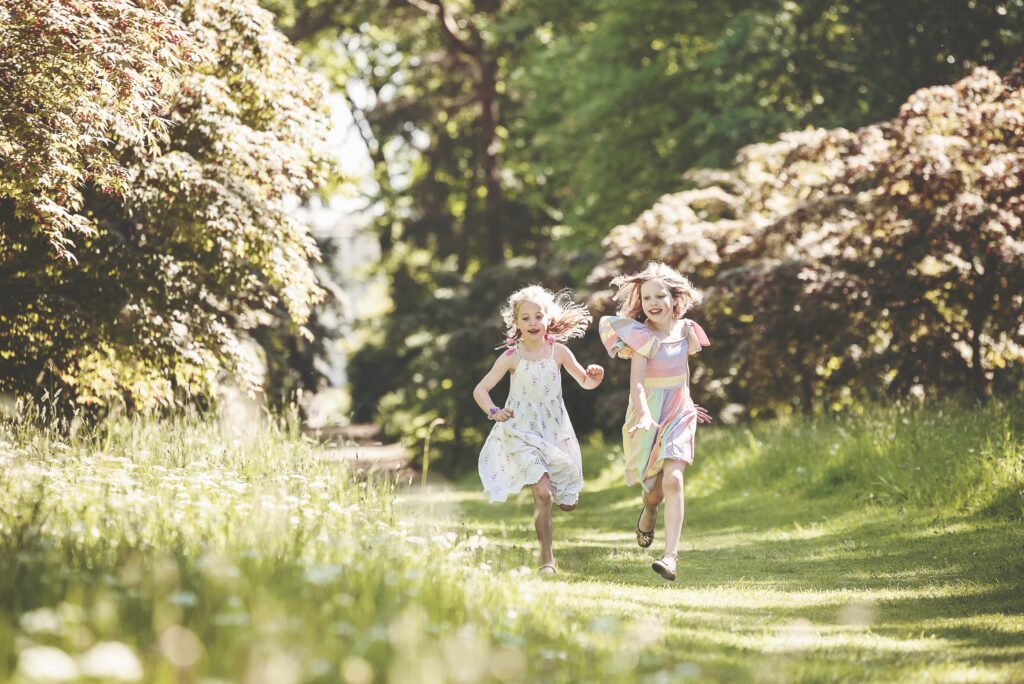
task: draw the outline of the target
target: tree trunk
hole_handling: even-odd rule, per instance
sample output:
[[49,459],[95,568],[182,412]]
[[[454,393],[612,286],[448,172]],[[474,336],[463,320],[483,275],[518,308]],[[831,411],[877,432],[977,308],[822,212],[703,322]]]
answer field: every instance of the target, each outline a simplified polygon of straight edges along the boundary
[[497,134],[497,64],[492,60],[481,58],[480,63],[481,76],[478,90],[481,118],[481,150],[486,196],[485,218],[487,239],[486,253],[488,264],[497,265],[504,260],[504,241],[502,221],[503,200],[498,155],[499,140]]
[[981,353],[981,343],[980,341],[981,329],[972,327],[971,334],[972,366],[971,371],[973,392],[978,400],[985,401],[988,395],[988,384],[982,364]]
[[995,298],[997,285],[996,278],[997,260],[990,255],[985,258],[983,270],[973,269],[977,278],[972,305],[968,313],[968,318],[971,328],[971,352],[972,360],[971,377],[974,394],[979,401],[985,402],[991,397],[992,383],[986,376],[982,358],[983,352],[981,339]]

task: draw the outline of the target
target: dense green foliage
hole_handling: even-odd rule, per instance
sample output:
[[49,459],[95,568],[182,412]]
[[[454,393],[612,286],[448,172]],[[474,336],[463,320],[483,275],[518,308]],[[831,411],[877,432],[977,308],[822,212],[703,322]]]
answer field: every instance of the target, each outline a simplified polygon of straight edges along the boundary
[[531,168],[548,177],[565,222],[582,234],[578,244],[605,234],[610,226],[631,220],[664,193],[678,191],[681,174],[692,168],[728,164],[739,147],[809,126],[854,128],[892,117],[910,94],[921,87],[950,83],[980,64],[1006,71],[1024,50],[1024,7],[1019,3],[913,0],[894,3],[877,0],[727,1],[710,5],[694,0],[645,0],[636,3],[588,2],[572,24],[548,23],[537,27],[533,41],[513,69],[512,88],[523,104],[514,115],[511,134],[527,143],[511,152],[532,161]]
[[232,420],[221,427],[193,420],[116,420],[70,434],[6,422],[0,434],[0,678],[21,680],[359,682],[679,681],[843,681],[1017,680],[1021,675],[1024,482],[1024,406],[992,402],[981,410],[941,403],[865,409],[839,418],[788,418],[747,427],[701,430],[697,463],[687,471],[687,518],[679,580],[671,586],[649,571],[650,552],[637,549],[631,532],[640,500],[621,483],[621,451],[596,441],[585,448],[586,487],[578,510],[555,517],[555,549],[561,572],[549,581],[536,576],[529,496],[498,506],[486,504],[474,481],[471,489],[398,490],[378,480],[360,481],[316,452],[293,431]]
[[[612,273],[654,256],[683,264],[710,292],[705,313],[715,343],[697,396],[719,407],[734,402],[754,413],[827,402],[838,409],[859,394],[971,388],[979,397],[1018,386],[1020,300],[1007,291],[1019,253],[1019,82],[1002,81],[1024,45],[1023,2],[840,0],[617,3],[599,0],[565,3],[531,0],[263,0],[281,30],[253,0],[41,3],[0,4],[0,78],[11,95],[0,104],[0,288],[0,390],[146,408],[206,395],[219,377],[232,376],[251,388],[270,383],[276,403],[317,382],[313,361],[331,334],[315,307],[323,296],[311,266],[320,250],[290,211],[326,177],[326,93],[305,69],[318,70],[342,93],[374,166],[366,192],[392,308],[359,335],[369,341],[349,369],[357,420],[377,420],[412,444],[438,415],[448,420],[435,441],[456,468],[471,463],[486,427],[468,391],[487,367],[500,337],[495,309],[504,295],[529,281],[599,291]],[[567,395],[580,432],[617,425],[621,396],[611,391]],[[695,210],[679,220],[643,214],[662,195],[695,186],[699,194],[665,201]],[[824,163],[820,173],[796,173],[777,186],[764,177]],[[601,349],[589,338],[576,347],[579,357],[595,362]],[[693,171],[732,163],[722,177]],[[641,215],[602,246],[609,229]],[[794,320],[815,334],[797,337]]]
[[[0,193],[6,211],[30,223],[32,232],[45,238],[51,250],[61,259],[74,260],[74,237],[96,235],[95,219],[85,209],[81,189],[86,182],[103,194],[122,194],[128,189],[128,172],[108,140],[117,135],[123,144],[151,148],[167,135],[168,123],[158,116],[167,106],[165,83],[178,77],[197,58],[198,43],[179,20],[169,15],[159,2],[138,6],[129,1],[65,3],[32,0],[0,4],[0,80],[6,93],[0,105]],[[5,233],[3,246],[5,251],[19,248]]]
[[[377,333],[352,365],[353,391],[360,421],[377,417],[393,435],[421,438],[435,414],[449,420],[436,441],[456,466],[470,464],[482,438],[478,410],[467,392],[490,362],[497,319],[483,307],[532,279],[585,291],[603,288],[610,272],[663,256],[692,268],[703,286],[728,264],[713,259],[672,221],[660,223],[670,250],[648,230],[621,229],[611,245],[598,243],[614,225],[636,218],[663,194],[683,190],[685,172],[730,163],[739,148],[806,127],[850,129],[892,119],[917,89],[953,82],[983,65],[1007,74],[1024,45],[1023,3],[834,1],[697,3],[672,1],[551,3],[526,0],[353,2],[267,0],[309,58],[342,88],[376,166],[371,198],[381,212],[374,226],[385,255],[380,268],[390,282],[393,305],[388,316],[372,323]],[[754,412],[815,403],[826,396],[837,406],[878,383],[897,396],[912,387],[969,386],[987,395],[1001,364],[1014,364],[1016,351],[1003,352],[1017,303],[1004,291],[1010,272],[990,280],[1001,308],[976,325],[953,319],[976,280],[961,283],[929,322],[927,340],[917,341],[914,320],[922,307],[901,307],[890,329],[882,303],[907,294],[909,302],[939,291],[957,276],[921,285],[915,293],[883,291],[896,281],[862,284],[861,291],[884,295],[848,321],[827,313],[799,321],[833,340],[779,334],[804,286],[780,265],[772,292],[749,282],[747,304],[708,298],[715,366],[695,395],[716,405],[736,402]],[[926,156],[928,134],[908,130],[904,143],[870,147],[876,187],[899,178],[898,164]],[[976,138],[969,128],[994,107],[1012,118],[1013,101],[975,107],[965,94],[950,111],[972,144],[993,143],[992,159],[1019,144],[1012,119],[1001,124],[1005,141]],[[570,410],[582,429],[616,426],[624,399],[604,389],[590,397],[570,396]],[[807,132],[764,154],[779,155],[769,173],[785,167],[787,150],[813,157]],[[797,200],[829,190],[821,178],[800,176],[783,192]],[[901,240],[879,238],[868,247],[888,250],[892,259],[912,259]],[[765,241],[741,259],[766,265],[780,253]],[[860,218],[871,223],[901,197],[888,193]],[[851,363],[849,337],[873,335],[860,362]],[[850,153],[849,165],[862,155],[837,141],[821,148],[820,157]],[[947,174],[945,181],[966,192],[977,170]],[[963,361],[956,348],[977,339],[981,362]],[[730,237],[771,231],[751,221],[736,223]],[[579,355],[593,361],[600,350],[591,338],[578,347]],[[528,271],[496,265],[502,257],[526,260]],[[1012,180],[1020,162],[1014,157],[999,178]],[[982,233],[968,252],[984,251],[990,236]],[[924,100],[941,101],[943,91],[925,91]],[[713,208],[708,219],[729,218],[730,212]],[[938,259],[944,237],[929,243]],[[598,261],[605,264],[590,280],[586,276]],[[956,344],[936,349],[943,335]],[[933,192],[931,175],[919,192]],[[993,198],[1003,213],[1015,209]]]
[[74,397],[78,402],[103,404],[122,400],[135,407],[171,404],[178,395],[204,396],[226,370],[250,388],[263,382],[254,350],[244,342],[247,330],[282,321],[295,332],[321,295],[310,263],[319,255],[306,227],[291,217],[290,208],[324,178],[326,126],[322,87],[297,62],[297,53],[273,27],[271,15],[247,0],[220,2],[184,0],[170,3],[89,2],[73,3],[4,3],[2,59],[7,76],[26,71],[5,114],[0,215],[4,227],[0,253],[0,390]]
[[977,398],[1016,391],[1022,381],[1024,298],[1014,284],[1024,280],[1024,62],[1005,79],[983,68],[953,85],[915,92],[892,121],[859,129],[811,130],[783,135],[778,141],[743,147],[729,172],[693,172],[698,188],[665,197],[635,222],[616,227],[604,242],[609,256],[591,277],[598,284],[643,259],[665,259],[712,288],[702,317],[726,344],[708,353],[713,372],[703,376],[702,391],[761,410],[791,403],[809,409],[823,396],[837,407],[866,392],[900,398],[910,392],[938,395],[970,388]]

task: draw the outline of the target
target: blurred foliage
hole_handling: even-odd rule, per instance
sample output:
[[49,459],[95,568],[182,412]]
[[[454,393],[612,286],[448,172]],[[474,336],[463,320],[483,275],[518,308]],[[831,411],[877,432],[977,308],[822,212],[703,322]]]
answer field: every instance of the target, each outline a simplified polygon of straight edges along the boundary
[[99,405],[122,400],[134,409],[171,404],[178,396],[205,396],[226,371],[251,388],[263,382],[257,350],[245,343],[247,329],[282,324],[297,333],[322,295],[310,264],[319,254],[305,226],[291,217],[291,208],[321,182],[330,168],[325,160],[326,120],[321,83],[297,64],[298,53],[273,26],[271,15],[249,0],[169,2],[4,3],[0,78],[15,85],[13,98],[4,101],[0,175],[0,215],[4,228],[0,244],[0,390],[74,397],[80,403]]
[[[498,309],[514,288],[542,280],[555,289],[570,282],[570,275],[563,265],[550,266],[555,256],[545,259],[519,258],[499,266],[484,268],[469,279],[454,270],[424,268],[428,255],[423,252],[419,268],[407,259],[393,277],[394,298],[408,308],[406,315],[389,315],[382,321],[377,338],[353,356],[350,370],[356,420],[380,420],[386,432],[419,440],[425,437],[429,423],[438,416],[447,422],[434,431],[432,440],[445,446],[448,460],[442,467],[457,468],[460,463],[471,463],[492,424],[485,419],[472,396],[473,389],[503,348],[504,332]],[[575,427],[584,433],[594,428],[589,401],[573,382],[564,383],[566,403],[571,407]],[[496,402],[503,402],[508,389],[507,378],[491,393]],[[586,353],[573,344],[583,363],[598,361],[595,350]]]
[[[730,0],[716,4],[655,0],[625,4],[599,0],[264,0],[281,32],[254,0],[44,3],[0,1],[0,79],[8,96],[0,105],[0,327],[0,391],[64,394],[90,404],[169,405],[176,397],[205,395],[227,373],[253,388],[264,381],[275,403],[320,384],[317,367],[336,315],[314,307],[325,297],[312,268],[321,251],[291,210],[318,187],[329,187],[326,91],[310,71],[320,72],[343,98],[374,165],[365,193],[382,256],[377,273],[389,283],[392,311],[370,323],[369,343],[351,366],[356,418],[380,420],[391,435],[417,440],[435,415],[448,420],[435,442],[456,467],[476,451],[486,427],[469,393],[499,342],[497,303],[520,284],[603,288],[603,278],[650,257],[674,260],[714,291],[705,309],[716,344],[704,377],[716,403],[737,402],[756,412],[826,399],[838,406],[871,385],[891,393],[969,384],[980,397],[1015,385],[1020,301],[1005,290],[1016,275],[1019,205],[1015,82],[998,80],[1024,48],[1024,1]],[[580,431],[618,424],[616,390],[585,395],[567,387],[567,400]],[[601,244],[600,238],[688,181],[692,189],[667,199]],[[592,337],[576,347],[580,360],[593,361],[600,350]],[[692,169],[727,165],[741,147],[734,168],[716,175]]]
[[548,178],[565,222],[575,229],[579,246],[604,235],[610,226],[630,220],[665,193],[678,190],[682,174],[691,168],[727,164],[739,147],[803,127],[857,127],[891,117],[911,93],[922,87],[953,82],[979,65],[1006,71],[1024,49],[1024,3],[916,0],[893,3],[880,0],[728,1],[711,5],[693,0],[644,0],[632,3],[590,1],[579,8],[574,22],[538,24],[520,62],[514,65],[510,87],[523,105],[510,122],[511,136],[526,143],[511,150],[530,164],[531,170]]
[[710,288],[703,316],[719,342],[707,352],[712,372],[701,381],[701,393],[712,391],[719,401],[738,401],[757,413],[790,403],[808,410],[823,398],[839,409],[860,395],[949,394],[970,387],[978,398],[1019,391],[1022,380],[1024,301],[1017,284],[1024,279],[1024,60],[1007,78],[981,67],[954,85],[926,88],[912,95],[893,120],[855,131],[811,129],[740,149],[734,168],[722,172],[694,171],[690,176],[699,188],[664,197],[634,222],[615,228],[604,242],[609,257],[590,276],[599,283],[645,259],[665,259]]
[[[543,11],[544,4],[487,2],[470,5],[418,2],[266,2],[279,15],[283,30],[303,47],[310,64],[331,78],[344,97],[375,167],[368,200],[381,209],[374,225],[382,250],[380,273],[389,283],[393,310],[373,323],[373,341],[353,357],[349,368],[356,420],[379,419],[390,435],[422,438],[430,421],[440,414],[448,423],[434,434],[448,455],[468,458],[479,445],[485,428],[470,392],[492,361],[492,350],[502,339],[497,312],[500,301],[517,285],[540,281],[566,284],[586,273],[587,265],[572,257],[551,269],[558,222],[543,194],[543,180],[530,177],[504,163],[508,136],[506,112],[515,109],[507,84],[509,59],[532,29],[529,13]],[[506,257],[529,255],[525,261],[505,266]]]
[[[794,129],[856,127],[891,118],[916,89],[957,81],[981,65],[1005,72],[1024,48],[1024,2],[913,1],[895,4],[873,0],[791,2],[735,0],[714,4],[672,0],[544,2],[529,0],[264,0],[313,67],[323,71],[344,94],[374,163],[374,183],[367,199],[381,210],[375,226],[384,254],[379,270],[389,280],[394,308],[372,324],[375,341],[351,361],[356,419],[381,421],[390,434],[420,440],[433,416],[447,418],[434,443],[458,464],[469,465],[486,429],[468,392],[490,364],[500,298],[528,280],[587,289],[617,268],[664,256],[683,264],[691,231],[667,237],[675,252],[653,237],[653,229],[621,229],[612,244],[599,245],[611,226],[634,218],[664,194],[682,189],[685,172],[729,163],[738,149]],[[859,317],[857,327],[824,305],[779,339],[750,338],[750,317],[755,310],[768,331],[781,328],[764,322],[771,312],[793,306],[805,282],[785,275],[794,263],[764,249],[742,260],[745,269],[770,269],[772,289],[757,289],[727,314],[716,309],[726,300],[711,296],[704,315],[713,320],[715,347],[701,381],[713,381],[711,403],[738,402],[755,412],[813,401],[837,393],[865,367],[864,384],[882,377],[887,391],[979,381],[952,345],[938,353],[933,336],[885,347],[890,335],[912,334],[914,307],[900,307],[899,324]],[[746,216],[744,189],[702,181],[700,217],[739,238],[763,224]],[[621,411],[614,367],[608,387],[588,396],[566,396],[578,428],[617,426]],[[739,255],[726,262],[691,260],[701,284],[740,291]],[[857,365],[821,351],[837,347],[825,337],[855,330],[871,338]],[[600,348],[589,338],[576,348],[579,357],[593,361]],[[914,360],[929,353],[943,358],[941,374],[923,378],[935,365]],[[914,157],[915,141],[892,150],[893,161]],[[878,239],[871,249],[903,250],[903,241]],[[814,179],[801,179],[796,198],[815,192]],[[961,324],[955,333],[968,345],[975,328]],[[786,168],[785,148],[766,173]],[[982,373],[982,394],[998,376]],[[586,280],[592,266],[603,259],[597,279]],[[878,186],[885,186],[882,161],[877,159]],[[871,292],[902,283],[878,281]],[[879,195],[873,217],[889,200]],[[717,242],[700,253],[722,252]],[[731,175],[744,174],[742,158]],[[950,323],[949,302],[940,317]]]

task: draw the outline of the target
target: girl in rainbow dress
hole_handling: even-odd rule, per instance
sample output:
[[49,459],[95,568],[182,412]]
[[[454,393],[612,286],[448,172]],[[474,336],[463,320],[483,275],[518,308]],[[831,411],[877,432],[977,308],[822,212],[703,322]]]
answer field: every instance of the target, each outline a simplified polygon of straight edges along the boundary
[[683,317],[690,308],[701,301],[701,293],[683,276],[665,264],[651,263],[640,272],[615,278],[610,284],[617,289],[614,299],[619,304],[618,315],[602,317],[598,326],[602,341],[610,356],[630,359],[630,396],[622,432],[625,457],[625,478],[628,485],[641,483],[643,506],[636,528],[637,543],[644,549],[652,545],[659,504],[665,503],[664,527],[665,549],[660,559],[652,563],[652,569],[669,581],[676,578],[678,547],[684,519],[684,473],[686,466],[693,463],[697,424],[712,421],[706,411],[693,403],[690,393],[688,357],[710,344],[699,324]]

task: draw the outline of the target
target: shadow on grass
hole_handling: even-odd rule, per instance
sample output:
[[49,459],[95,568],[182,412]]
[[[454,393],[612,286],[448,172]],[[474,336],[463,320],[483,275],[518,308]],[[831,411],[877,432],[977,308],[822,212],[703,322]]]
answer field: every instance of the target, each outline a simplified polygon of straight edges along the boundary
[[[677,582],[668,584],[649,569],[663,542],[660,519],[654,547],[645,551],[636,546],[633,532],[639,510],[639,489],[617,485],[607,476],[583,493],[579,508],[572,513],[554,512],[555,550],[561,570],[556,580],[565,610],[627,616],[662,615],[669,644],[700,649],[715,641],[719,646],[764,654],[785,641],[787,625],[814,625],[815,635],[833,645],[815,653],[821,664],[856,656],[898,667],[945,667],[953,649],[960,660],[1011,669],[1024,658],[1024,530],[1019,523],[982,516],[943,517],[927,512],[871,506],[850,497],[802,498],[779,492],[740,493],[689,497]],[[504,504],[488,504],[482,496],[461,498],[461,523],[491,536],[494,543],[488,554],[496,571],[535,565],[536,543],[532,523],[532,499],[526,491]]]

